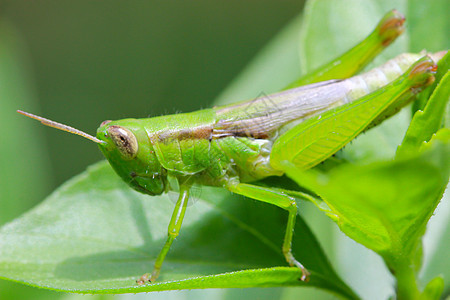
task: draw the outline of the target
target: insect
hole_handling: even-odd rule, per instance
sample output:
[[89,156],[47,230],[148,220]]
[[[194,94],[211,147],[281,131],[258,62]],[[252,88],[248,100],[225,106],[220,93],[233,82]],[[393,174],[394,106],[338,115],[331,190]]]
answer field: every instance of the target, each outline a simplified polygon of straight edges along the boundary
[[158,278],[165,258],[174,240],[178,236],[186,210],[192,184],[220,186],[234,193],[277,206],[288,211],[288,218],[282,251],[289,265],[299,268],[301,281],[307,281],[310,275],[306,268],[296,259],[291,251],[293,231],[297,213],[297,203],[290,192],[257,185],[258,181],[266,177],[283,175],[283,161],[289,161],[301,169],[311,168],[331,156],[364,130],[377,124],[413,99],[415,95],[433,82],[436,69],[435,62],[443,53],[431,57],[422,55],[406,54],[392,60],[380,67],[361,75],[342,80],[340,78],[351,76],[402,32],[404,19],[398,12],[392,11],[383,18],[373,33],[359,45],[338,59],[321,68],[307,79],[310,84],[303,86],[305,80],[295,82],[285,91],[245,102],[187,113],[143,119],[127,119],[102,122],[95,137],[71,127],[22,111],[17,111],[46,125],[85,137],[96,143],[117,174],[134,189],[147,195],[158,195],[174,189],[170,182],[176,181],[179,188],[179,194],[168,229],[168,237],[156,260],[153,272],[145,274],[137,280],[138,284],[153,282]]

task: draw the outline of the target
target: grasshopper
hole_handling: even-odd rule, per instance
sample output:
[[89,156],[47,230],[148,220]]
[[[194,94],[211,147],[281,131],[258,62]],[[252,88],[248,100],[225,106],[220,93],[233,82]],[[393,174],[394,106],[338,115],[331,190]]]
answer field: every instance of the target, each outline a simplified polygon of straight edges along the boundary
[[380,22],[374,31],[361,43],[339,58],[320,68],[311,75],[293,83],[284,91],[248,101],[193,112],[142,119],[127,119],[102,122],[95,137],[74,128],[22,111],[17,112],[40,121],[46,125],[85,137],[96,143],[117,174],[134,189],[148,195],[158,195],[175,189],[172,182],[176,181],[179,188],[179,194],[168,229],[168,237],[156,260],[153,272],[145,274],[137,280],[138,284],[153,282],[158,278],[165,258],[174,240],[179,234],[193,184],[223,187],[234,193],[277,206],[288,211],[288,218],[282,250],[288,264],[301,270],[300,280],[307,281],[310,275],[306,268],[295,258],[291,250],[293,233],[297,212],[297,203],[290,192],[258,185],[257,181],[270,176],[280,176],[284,175],[283,162],[287,161],[302,169],[309,169],[330,157],[363,131],[379,123],[413,100],[416,95],[433,82],[437,62],[444,52],[435,55],[415,54],[403,54],[379,67],[357,76],[349,77],[357,72],[403,31],[404,17],[395,10],[388,13]]

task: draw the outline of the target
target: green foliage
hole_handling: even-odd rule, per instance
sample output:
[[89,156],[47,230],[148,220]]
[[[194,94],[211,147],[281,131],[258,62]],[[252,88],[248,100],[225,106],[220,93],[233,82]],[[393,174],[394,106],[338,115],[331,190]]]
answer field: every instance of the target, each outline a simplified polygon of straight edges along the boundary
[[440,73],[437,77],[435,88],[423,111],[416,112],[406,133],[402,144],[398,147],[397,156],[394,160],[375,162],[364,165],[346,164],[336,168],[325,174],[317,171],[301,172],[286,160],[285,165],[288,175],[300,185],[319,195],[331,209],[327,212],[345,234],[380,255],[397,280],[397,295],[399,299],[438,299],[443,289],[444,284],[441,277],[434,278],[421,294],[415,279],[422,263],[422,237],[425,232],[427,223],[441,199],[449,180],[450,174],[450,129],[441,127],[448,122],[449,117],[446,113],[446,107],[450,99],[450,73],[448,69],[449,53],[439,63]]
[[424,111],[419,110],[415,112],[413,119],[402,143],[397,151],[397,156],[407,155],[418,151],[422,143],[430,140],[433,134],[437,132],[445,124],[449,122],[450,116],[447,114],[446,107],[450,102],[444,98],[450,97],[450,72],[448,72],[450,63],[450,53],[447,53],[445,57],[438,63],[439,71],[436,77],[436,85],[439,84],[434,90],[432,88],[433,93],[427,102]]
[[333,216],[341,230],[351,238],[382,256],[388,267],[398,280],[399,294],[411,300],[419,295],[413,275],[420,269],[422,259],[421,244],[421,238],[425,231],[427,223],[442,196],[449,179],[450,171],[450,137],[448,129],[441,129],[423,152],[408,158],[384,162],[377,162],[362,166],[349,164],[334,169],[326,174],[309,172],[305,174],[293,168],[289,168],[288,175],[303,186],[320,195],[328,205]]
[[[304,285],[298,279],[300,270],[286,267],[280,248],[286,220],[283,210],[242,199],[231,199],[225,190],[214,188],[203,188],[201,198],[205,200],[189,207],[182,231],[182,238],[177,240],[165,262],[162,275],[156,284],[137,287],[135,280],[153,268],[153,262],[165,239],[167,224],[173,209],[173,203],[167,196],[149,197],[133,191],[117,176],[106,162],[101,162],[59,188],[44,202],[27,215],[4,227],[0,233],[0,243],[11,247],[1,248],[2,262],[0,266],[2,277],[52,289],[94,293],[129,292],[220,287],[243,287]],[[295,251],[300,259],[310,266],[315,275],[309,284],[327,289],[352,298],[352,293],[335,274],[311,233],[301,220],[297,222],[296,235],[303,242],[296,244]]]

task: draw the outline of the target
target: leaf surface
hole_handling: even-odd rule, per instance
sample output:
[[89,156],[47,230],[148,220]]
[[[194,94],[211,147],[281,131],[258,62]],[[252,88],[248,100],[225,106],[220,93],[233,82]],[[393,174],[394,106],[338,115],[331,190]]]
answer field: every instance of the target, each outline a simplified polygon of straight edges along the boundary
[[[200,197],[207,200],[199,201],[189,207],[181,232],[165,261],[160,279],[157,283],[138,287],[134,281],[143,274],[152,270],[154,261],[166,238],[167,227],[174,205],[168,196],[151,197],[134,192],[115,174],[106,162],[101,162],[65,184],[29,213],[2,228],[0,234],[0,273],[2,277],[46,288],[87,293],[118,293],[181,289],[224,287],[256,287],[304,285],[299,279],[300,270],[286,266],[281,250],[281,245],[288,213],[278,208],[239,197],[230,197],[229,193],[219,188],[203,188]],[[352,292],[338,279],[310,231],[301,219],[297,222],[293,253],[313,272],[310,284],[352,297]]]

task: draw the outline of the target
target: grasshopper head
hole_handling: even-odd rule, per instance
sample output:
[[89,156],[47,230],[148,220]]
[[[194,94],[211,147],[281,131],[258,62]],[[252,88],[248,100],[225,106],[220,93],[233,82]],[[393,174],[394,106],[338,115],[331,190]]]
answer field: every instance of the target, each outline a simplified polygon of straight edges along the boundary
[[99,143],[99,148],[119,176],[132,187],[136,190],[143,193],[153,195],[158,195],[164,192],[166,188],[166,176],[165,171],[161,166],[154,152],[146,131],[139,121],[134,119],[125,119],[116,121],[104,121],[97,130],[97,138],[103,143]]
[[98,144],[100,149],[118,175],[133,188],[142,193],[153,195],[158,195],[166,191],[167,181],[167,177],[165,169],[159,163],[145,129],[138,120],[132,119],[127,119],[116,121],[104,121],[97,130],[97,137],[92,136],[82,131],[67,125],[50,120],[24,111],[18,110],[17,112],[23,115],[39,121],[44,125],[84,137]]

